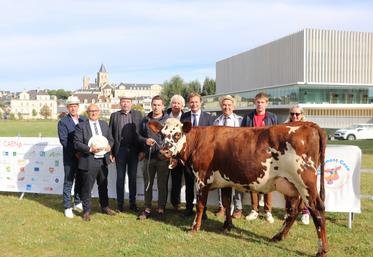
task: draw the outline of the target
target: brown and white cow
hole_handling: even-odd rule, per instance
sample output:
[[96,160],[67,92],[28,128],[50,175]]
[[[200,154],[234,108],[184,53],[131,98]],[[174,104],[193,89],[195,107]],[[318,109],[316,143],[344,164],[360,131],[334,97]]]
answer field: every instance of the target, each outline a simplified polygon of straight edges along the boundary
[[[237,128],[217,126],[203,127],[191,127],[190,121],[182,123],[176,119],[168,119],[163,126],[156,122],[148,123],[152,130],[156,132],[161,132],[165,137],[165,146],[161,153],[170,160],[178,158],[187,165],[191,166],[196,179],[197,195],[197,213],[193,224],[192,231],[200,230],[203,210],[207,201],[208,191],[221,187],[223,204],[226,210],[224,229],[229,230],[232,226],[232,219],[230,213],[230,198],[232,188],[245,192],[254,191],[266,193],[277,190],[286,196],[292,203],[292,210],[279,232],[271,240],[276,241],[282,240],[287,235],[289,230],[296,218],[302,203],[310,210],[317,231],[319,246],[317,256],[324,256],[328,249],[324,211],[324,160],[326,144],[326,132],[312,122],[301,122],[285,124],[262,128]],[[320,195],[317,190],[317,169],[321,165],[320,188]]]

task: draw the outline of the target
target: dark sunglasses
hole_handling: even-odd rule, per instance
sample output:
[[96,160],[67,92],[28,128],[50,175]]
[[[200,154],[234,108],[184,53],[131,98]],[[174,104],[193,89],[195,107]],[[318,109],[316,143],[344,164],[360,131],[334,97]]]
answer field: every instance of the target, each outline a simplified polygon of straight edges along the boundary
[[295,113],[291,112],[290,115],[293,116],[294,116],[294,115],[298,117],[298,116],[302,114],[303,113]]

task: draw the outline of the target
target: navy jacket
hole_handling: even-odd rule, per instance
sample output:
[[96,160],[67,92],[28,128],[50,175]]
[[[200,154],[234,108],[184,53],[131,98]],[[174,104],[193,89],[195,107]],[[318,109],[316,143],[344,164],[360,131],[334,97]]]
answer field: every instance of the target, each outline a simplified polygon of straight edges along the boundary
[[[73,145],[74,134],[76,126],[70,114],[69,114],[64,117],[58,122],[58,132],[59,140],[61,144],[63,147],[63,158],[64,164],[72,163],[73,162],[77,161],[75,154],[74,143]],[[79,122],[86,120],[86,119],[87,118],[79,116]]]
[[[198,126],[209,126],[213,125],[215,119],[216,118],[208,113],[202,111],[200,116]],[[181,119],[180,117],[181,122],[183,122],[187,121],[191,122],[191,111],[189,111],[187,112],[182,114]]]
[[[246,115],[243,120],[241,124],[241,127],[254,127],[254,118],[255,110]],[[274,113],[268,112],[266,112],[264,120],[265,125],[268,126],[278,124],[277,117]]]
[[[90,164],[94,159],[94,154],[90,152],[90,148],[87,144],[92,136],[92,132],[90,126],[88,118],[87,120],[78,124],[75,131],[74,136],[74,146],[76,151],[80,153],[78,168],[82,170],[90,170]],[[110,129],[108,125],[105,121],[99,120],[100,127],[101,129],[102,135],[108,139],[109,144],[112,149],[114,142]],[[106,153],[104,157],[107,165],[110,163],[109,157],[110,153]]]

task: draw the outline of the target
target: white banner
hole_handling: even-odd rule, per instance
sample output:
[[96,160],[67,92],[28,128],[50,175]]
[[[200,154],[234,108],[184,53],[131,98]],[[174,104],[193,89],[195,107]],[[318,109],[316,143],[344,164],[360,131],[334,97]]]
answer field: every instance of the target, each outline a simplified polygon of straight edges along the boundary
[[[64,174],[63,168],[62,147],[59,142],[58,138],[38,138],[4,137],[0,139],[1,152],[0,161],[0,191],[15,192],[23,192],[53,194],[62,194]],[[328,145],[326,150],[325,169],[326,210],[332,212],[349,212],[360,213],[360,177],[361,151],[357,146],[341,145]],[[110,198],[116,198],[115,186],[116,176],[115,164],[109,165],[108,191]],[[142,163],[140,161],[137,176],[137,199],[142,200],[144,196],[144,191]],[[273,207],[285,208],[284,197],[280,194],[274,191],[273,198]],[[213,206],[218,204],[217,190],[209,193],[209,198],[208,203]],[[157,193],[156,182],[154,182],[153,193],[154,200],[157,200]],[[128,178],[126,178],[125,193],[125,198],[128,199]],[[248,194],[244,195],[243,204],[250,204]],[[182,191],[181,200],[185,202],[184,189],[184,185]],[[97,185],[93,190],[93,195],[97,197]]]

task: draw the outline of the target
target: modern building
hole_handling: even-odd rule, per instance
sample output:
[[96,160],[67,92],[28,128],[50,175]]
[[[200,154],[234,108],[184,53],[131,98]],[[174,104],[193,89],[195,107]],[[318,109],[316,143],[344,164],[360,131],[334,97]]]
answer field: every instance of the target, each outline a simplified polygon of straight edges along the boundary
[[266,92],[270,97],[269,109],[277,114],[281,121],[285,121],[289,107],[297,103],[304,108],[307,119],[313,121],[326,128],[335,128],[346,127],[355,123],[373,123],[373,33],[314,29],[304,29],[304,30],[217,62],[216,67],[216,81],[217,95],[204,97],[204,110],[215,112],[220,110],[218,102],[219,97],[229,93],[237,99],[237,112],[244,113],[254,108],[254,97],[259,92]]

